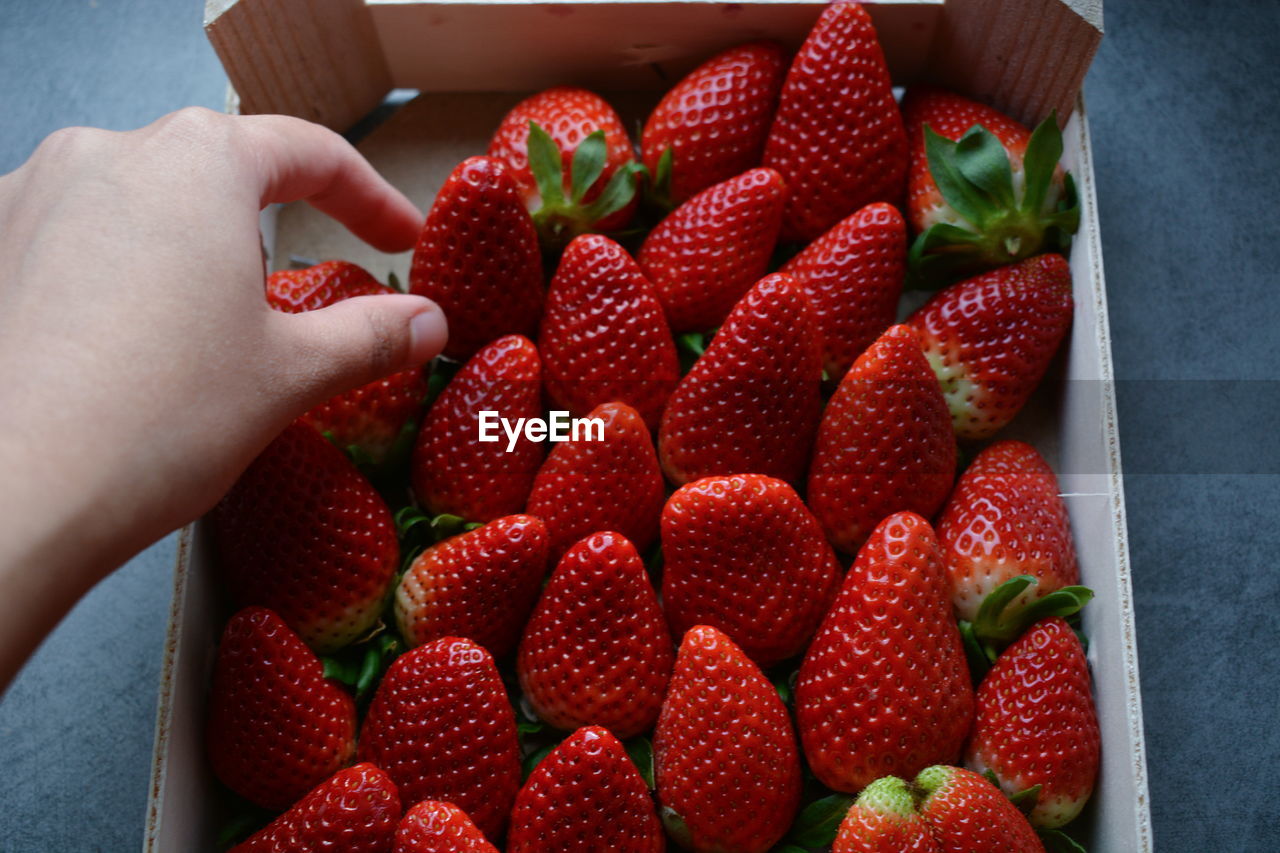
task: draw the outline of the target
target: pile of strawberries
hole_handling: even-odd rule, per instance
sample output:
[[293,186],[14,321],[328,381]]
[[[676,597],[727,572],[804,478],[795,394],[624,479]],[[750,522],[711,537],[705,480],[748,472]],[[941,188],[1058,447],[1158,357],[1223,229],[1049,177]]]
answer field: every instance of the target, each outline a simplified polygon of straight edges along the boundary
[[[433,203],[414,257],[408,285],[443,306],[451,329],[446,357],[335,398],[290,425],[251,466],[211,516],[223,581],[235,607],[218,650],[207,721],[208,758],[238,816],[225,841],[238,853],[516,851],[895,851],[1031,851],[1079,848],[1061,831],[1089,799],[1099,764],[1099,733],[1077,613],[1087,601],[1056,476],[1032,445],[990,438],[1015,417],[1044,375],[1072,320],[1071,278],[1063,255],[1079,215],[1054,118],[1031,131],[990,108],[938,88],[912,88],[898,106],[870,18],[859,4],[830,4],[793,60],[771,43],[744,44],[714,57],[677,84],[648,116],[637,155],[619,118],[599,96],[558,87],[522,101],[500,124],[487,154],[459,163]],[[267,298],[278,311],[303,311],[391,288],[346,262],[270,275]],[[597,419],[602,432],[552,446],[528,436],[479,442],[480,411],[537,420],[549,409]],[[940,290],[896,326],[904,286]]]

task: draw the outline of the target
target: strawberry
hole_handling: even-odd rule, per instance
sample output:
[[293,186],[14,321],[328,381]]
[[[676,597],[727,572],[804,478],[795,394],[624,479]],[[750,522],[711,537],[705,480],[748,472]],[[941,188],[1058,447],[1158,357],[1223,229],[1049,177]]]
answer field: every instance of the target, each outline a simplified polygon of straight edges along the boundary
[[894,776],[887,776],[872,783],[862,791],[841,824],[831,853],[939,853],[939,849],[928,826],[917,813],[914,795],[906,782]]
[[340,850],[344,853],[385,853],[390,849],[401,811],[401,801],[395,785],[386,773],[371,764],[362,763],[337,772],[262,830],[232,849],[229,853],[314,853],[321,850]]
[[465,812],[451,803],[428,800],[417,804],[407,811],[400,823],[396,832],[393,853],[499,853],[474,824]]
[[[1027,606],[1061,590],[1071,595],[1080,576],[1067,512],[1053,471],[1033,447],[1020,441],[999,441],[980,452],[960,478],[939,519],[938,531],[955,609],[961,618],[974,623],[979,635],[1010,641],[1063,594],[1031,609]],[[1021,576],[1030,576],[1036,583],[1018,593],[1015,601],[995,601],[982,612],[984,603],[998,587],[1002,598],[1015,588],[1003,585]]]
[[914,313],[906,322],[920,333],[924,351],[941,383],[958,438],[974,440],[987,439],[1013,419],[1038,385],[1069,328],[1073,311],[1070,271],[1063,256],[1050,253],[997,269],[947,287]]
[[938,765],[925,769],[915,778],[915,786],[922,799],[918,807],[921,815],[930,825],[941,853],[1044,853],[1044,847],[1026,818],[997,788],[980,775],[962,768]]
[[522,511],[544,452],[541,444],[529,440],[523,433],[508,453],[509,440],[501,428],[496,429],[497,441],[479,442],[482,411],[495,411],[515,425],[518,419],[541,418],[541,367],[536,348],[527,338],[511,335],[492,342],[470,359],[444,389],[429,410],[415,444],[411,462],[411,481],[417,501],[431,514],[449,513],[479,523]]
[[673,493],[662,514],[663,597],[669,623],[677,636],[696,625],[710,625],[727,634],[760,666],[769,666],[801,652],[821,620],[839,585],[840,566],[820,527],[793,489],[783,481],[752,474],[703,478]]
[[874,202],[843,220],[811,244],[782,268],[804,289],[818,322],[823,343],[824,368],[830,379],[837,383],[858,356],[894,323],[904,281],[906,248],[905,225],[895,206]]
[[581,88],[555,87],[526,98],[506,114],[490,142],[488,154],[509,166],[540,234],[547,243],[562,245],[587,230],[610,231],[624,227],[632,217],[638,169],[625,127],[612,107],[596,94]]
[[658,445],[663,469],[670,480],[679,485],[716,474],[761,473],[796,483],[802,478],[821,411],[821,373],[820,334],[806,296],[789,276],[777,274],[762,278],[738,303],[707,349],[673,392],[660,423]]
[[511,819],[507,853],[594,853],[660,853],[666,849],[664,836],[645,782],[617,738],[606,729],[593,726],[580,729],[555,748],[535,768],[517,796]]
[[540,590],[548,562],[548,536],[543,521],[530,515],[513,515],[494,520],[482,527],[449,538],[422,552],[405,573],[395,595],[395,619],[402,635],[411,648],[450,635],[466,637],[486,648],[493,657],[501,659],[513,651]]
[[689,631],[682,642],[654,738],[655,767],[661,816],[673,838],[684,848],[696,852],[764,853],[785,834],[798,809],[801,784],[801,768],[789,715],[776,690],[755,664],[727,637],[712,627],[700,626]]
[[263,450],[213,511],[214,534],[225,582],[238,606],[261,605],[272,609],[316,651],[327,654],[355,641],[376,624],[398,565],[398,546],[392,517],[381,497],[344,454],[303,421],[295,421]]
[[931,517],[944,502],[953,482],[957,450],[944,400],[920,348],[918,335],[908,327],[900,325],[890,328],[863,353],[846,374],[824,411],[813,453],[808,486],[809,505],[835,547],[853,554],[882,519],[894,512],[908,510]]
[[930,764],[959,758],[973,712],[973,693],[960,635],[953,619],[936,536],[927,521],[914,513],[902,511],[881,521],[860,551],[804,659],[796,686],[796,719],[810,768],[825,785],[840,791],[855,792],[885,774],[912,775]]
[[520,782],[520,757],[514,716],[502,681],[490,655],[473,641],[448,636],[419,647],[397,657],[381,681],[362,726],[359,743],[359,760],[376,763],[396,782],[407,802],[434,799],[450,801],[469,814],[477,827],[491,840],[500,837]]
[[991,772],[1008,796],[1039,786],[1038,799],[1028,818],[1033,825],[1049,828],[1062,826],[1077,816],[1091,794],[1100,763],[1100,732],[1090,689],[1090,677],[1083,647],[1071,628],[1061,618],[1051,617],[1035,624],[1001,654],[979,688],[975,722],[966,753],[966,765],[980,773]]
[[[303,418],[322,433],[328,433],[337,444],[346,447],[354,446],[376,464],[385,463],[401,434],[420,412],[428,390],[424,368],[416,366],[332,398],[306,413]],[[396,293],[393,289],[380,283],[361,267],[345,261],[329,261],[306,269],[277,271],[267,277],[267,302],[277,311],[296,313],[318,309],[352,297]]]
[[890,76],[869,15],[858,2],[835,2],[825,8],[793,61],[784,82],[777,111],[766,142],[763,164],[780,172],[789,190],[782,230],[782,239],[812,241],[851,213],[874,201],[899,202],[907,167],[907,145],[901,116],[891,90]]
[[1073,180],[1057,166],[1064,144],[1054,115],[1032,131],[990,107],[951,92],[927,86],[910,88],[902,104],[909,144],[909,219],[919,236],[911,251],[913,279],[918,286],[935,286],[1024,259],[1045,251],[1066,252],[1079,222],[1079,208]]
[[663,406],[679,378],[679,364],[674,343],[656,292],[624,248],[602,235],[583,235],[573,240],[563,254],[548,294],[537,347],[544,362],[546,394],[553,405],[580,417],[599,404],[618,400],[636,407],[651,430],[657,426]]
[[644,273],[654,285],[673,332],[704,331],[719,325],[753,284],[766,273],[778,234],[787,190],[779,174],[771,169],[752,169],[699,192],[663,219],[647,236],[636,259]]
[[753,42],[723,51],[696,68],[668,91],[650,115],[643,130],[641,147],[644,164],[653,176],[658,195],[678,204],[706,188],[759,165],[785,70],[785,57],[780,47],[774,42]]
[[470,157],[451,171],[430,209],[413,256],[409,279],[412,292],[438,302],[449,322],[449,336],[443,355],[458,360],[469,358],[489,342],[508,334],[532,335],[537,328],[544,298],[540,248],[534,226],[522,203],[515,179],[507,166],[492,157]]
[[227,624],[219,647],[211,691],[206,732],[207,751],[215,775],[232,790],[256,804],[275,811],[284,810],[348,763],[355,753],[356,717],[353,699],[338,684],[325,678],[323,664],[277,614],[265,608],[251,607],[239,611]]
[[526,628],[516,663],[521,688],[539,717],[557,728],[570,730],[583,725],[596,725],[611,729],[618,737],[628,738],[649,730],[656,720],[673,664],[672,642],[658,599],[636,550],[626,538],[612,531],[590,535],[569,549],[556,568]]
[[648,430],[636,410],[622,403],[608,403],[595,408],[588,417],[602,421],[601,440],[572,440],[556,445],[538,471],[528,502],[528,512],[545,520],[550,537],[552,558],[557,559],[575,542],[596,531],[615,530],[625,535],[640,551],[646,551],[657,537],[659,519],[666,496],[662,474]]

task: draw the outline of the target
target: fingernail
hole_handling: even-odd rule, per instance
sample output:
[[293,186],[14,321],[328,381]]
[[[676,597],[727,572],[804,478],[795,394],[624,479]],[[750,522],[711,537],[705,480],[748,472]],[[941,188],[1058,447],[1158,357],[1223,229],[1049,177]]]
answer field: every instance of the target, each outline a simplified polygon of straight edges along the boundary
[[446,319],[439,306],[430,301],[427,309],[413,316],[410,321],[410,340],[414,363],[420,364],[430,360],[442,351],[448,339],[448,327]]

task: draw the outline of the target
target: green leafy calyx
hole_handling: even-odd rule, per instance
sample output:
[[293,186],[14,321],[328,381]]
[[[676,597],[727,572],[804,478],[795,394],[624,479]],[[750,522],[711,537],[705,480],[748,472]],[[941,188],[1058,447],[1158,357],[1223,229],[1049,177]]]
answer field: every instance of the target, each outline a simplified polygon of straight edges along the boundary
[[585,200],[600,184],[608,159],[608,147],[603,130],[594,131],[578,144],[570,164],[569,191],[566,196],[562,159],[558,145],[540,125],[531,121],[526,147],[530,169],[541,198],[541,206],[532,216],[544,246],[563,246],[578,235],[594,230],[597,223],[629,205],[635,196],[639,176],[644,166],[630,160],[618,168],[590,203]]

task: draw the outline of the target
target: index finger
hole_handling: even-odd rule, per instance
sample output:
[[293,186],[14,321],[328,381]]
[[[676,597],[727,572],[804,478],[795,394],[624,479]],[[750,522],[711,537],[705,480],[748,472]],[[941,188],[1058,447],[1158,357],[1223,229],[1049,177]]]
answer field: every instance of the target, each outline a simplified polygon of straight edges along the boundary
[[392,186],[341,136],[320,125],[288,116],[263,115],[239,117],[239,128],[247,138],[257,173],[261,205],[306,199],[311,205],[340,222],[357,236],[382,251],[402,251],[414,247],[423,223],[423,215],[403,194]]

